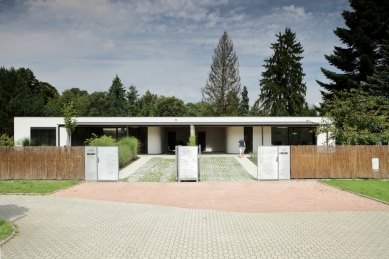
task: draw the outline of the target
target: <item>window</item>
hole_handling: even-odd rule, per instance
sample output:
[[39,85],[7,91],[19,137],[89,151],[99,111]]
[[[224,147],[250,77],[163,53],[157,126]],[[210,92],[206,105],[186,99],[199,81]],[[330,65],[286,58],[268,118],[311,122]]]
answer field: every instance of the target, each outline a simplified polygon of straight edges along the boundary
[[31,140],[32,145],[37,146],[56,146],[56,128],[54,127],[40,128],[32,127],[30,132]]
[[272,127],[271,137],[272,145],[316,145],[316,137],[315,135],[316,131],[316,127]]

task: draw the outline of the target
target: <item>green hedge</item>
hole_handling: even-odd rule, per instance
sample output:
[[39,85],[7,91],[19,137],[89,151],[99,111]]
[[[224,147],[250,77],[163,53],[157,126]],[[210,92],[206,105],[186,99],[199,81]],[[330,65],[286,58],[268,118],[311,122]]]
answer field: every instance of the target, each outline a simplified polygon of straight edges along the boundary
[[85,143],[86,143],[90,146],[118,146],[119,158],[119,167],[122,167],[131,161],[136,159],[138,153],[139,143],[137,139],[133,137],[126,137],[119,140],[118,142],[110,136],[105,136],[97,137],[97,135],[93,134],[92,133],[92,138],[86,140]]

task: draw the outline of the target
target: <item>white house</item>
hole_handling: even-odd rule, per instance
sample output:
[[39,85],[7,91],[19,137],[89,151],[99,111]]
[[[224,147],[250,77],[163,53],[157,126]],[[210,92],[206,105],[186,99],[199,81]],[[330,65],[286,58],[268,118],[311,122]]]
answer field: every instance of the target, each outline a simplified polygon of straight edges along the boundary
[[[140,153],[149,154],[159,154],[167,152],[168,146],[174,146],[181,141],[187,143],[190,135],[194,134],[198,143],[202,148],[202,152],[213,152],[238,153],[238,142],[241,137],[245,138],[247,147],[246,152],[252,152],[257,146],[284,145],[327,145],[329,140],[325,133],[316,136],[316,130],[322,119],[321,117],[77,117],[77,127],[71,138],[71,146],[83,146],[86,139],[90,138],[94,132],[97,136],[107,135],[117,139],[127,136],[135,136],[141,141]],[[61,146],[68,145],[66,131],[63,117],[14,117],[14,142],[27,138],[31,139],[38,145],[54,145]]]

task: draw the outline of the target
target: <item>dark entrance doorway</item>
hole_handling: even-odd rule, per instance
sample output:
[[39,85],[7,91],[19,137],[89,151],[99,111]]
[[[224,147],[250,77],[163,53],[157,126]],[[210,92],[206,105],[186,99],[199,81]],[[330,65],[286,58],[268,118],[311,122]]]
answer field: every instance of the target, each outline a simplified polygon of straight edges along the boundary
[[198,132],[198,142],[197,140],[198,145],[201,145],[201,151],[205,151],[206,145],[206,132]]
[[176,132],[168,132],[168,149],[173,150],[175,149],[176,143]]
[[246,148],[245,153],[247,154],[253,151],[253,128],[251,127],[244,127],[244,139],[246,144]]

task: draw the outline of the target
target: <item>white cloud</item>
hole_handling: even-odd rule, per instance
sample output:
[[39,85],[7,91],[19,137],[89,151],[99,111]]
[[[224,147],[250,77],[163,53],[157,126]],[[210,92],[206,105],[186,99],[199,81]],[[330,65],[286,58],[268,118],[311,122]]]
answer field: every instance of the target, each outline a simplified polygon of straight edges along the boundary
[[[317,11],[309,11],[297,1],[292,5],[284,4],[280,7],[274,7],[277,3],[263,1],[253,4],[248,1],[170,0],[117,1],[105,0],[25,0],[15,8],[0,13],[0,32],[2,36],[0,43],[0,52],[4,66],[19,66],[30,67],[39,79],[51,83],[61,92],[72,87],[77,87],[92,91],[106,91],[117,73],[125,85],[133,83],[138,86],[141,94],[147,89],[158,94],[171,95],[191,101],[201,100],[201,89],[206,81],[212,59],[213,51],[225,29],[233,41],[241,66],[242,85],[248,86],[251,101],[258,96],[259,90],[258,82],[264,59],[273,53],[269,46],[276,41],[275,33],[284,32],[285,27],[290,27],[305,48],[303,65],[312,68],[307,74],[309,85],[314,85],[316,76],[320,75],[320,67],[327,63],[324,59],[324,54],[330,54],[334,46],[340,44],[332,32],[342,20],[339,12]],[[338,9],[341,4],[335,0],[336,4]]]

